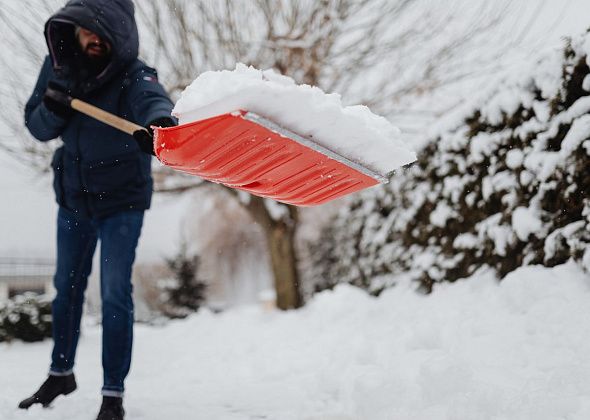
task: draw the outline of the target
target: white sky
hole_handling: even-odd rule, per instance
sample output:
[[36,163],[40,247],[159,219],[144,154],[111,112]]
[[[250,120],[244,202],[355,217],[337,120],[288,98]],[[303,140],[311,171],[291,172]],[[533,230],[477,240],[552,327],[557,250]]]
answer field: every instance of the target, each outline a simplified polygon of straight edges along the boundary
[[[55,219],[56,211],[50,177],[39,177],[16,162],[11,158],[0,154],[0,232],[0,257],[23,256],[33,256],[53,259],[55,247]],[[590,27],[590,0],[517,0],[517,5],[527,11],[529,17],[518,21],[517,28],[526,25],[539,4],[546,4],[539,15],[539,19],[533,23],[529,41],[545,38],[547,45],[558,45],[561,37],[568,34],[576,34]],[[153,210],[148,212],[142,239],[138,251],[138,259],[143,260],[158,258],[164,255],[168,255],[175,251],[180,237],[180,220],[184,217],[183,210],[186,206],[186,198],[178,198],[171,201],[155,200]],[[532,54],[537,52],[523,50],[523,54]],[[467,6],[470,0],[464,0]]]

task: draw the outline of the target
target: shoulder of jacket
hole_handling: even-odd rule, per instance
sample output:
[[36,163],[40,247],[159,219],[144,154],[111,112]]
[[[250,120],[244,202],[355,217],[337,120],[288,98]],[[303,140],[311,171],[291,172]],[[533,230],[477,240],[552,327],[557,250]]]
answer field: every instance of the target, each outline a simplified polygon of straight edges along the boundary
[[149,66],[142,61],[138,59],[131,64],[127,67],[124,73],[123,87],[128,87],[135,84],[140,83],[143,81],[152,82],[158,82],[158,77],[156,69]]
[[152,75],[157,75],[157,70],[154,68],[149,66],[141,60],[137,59],[136,61],[129,66],[125,73],[130,78],[134,77],[139,78],[145,74]]

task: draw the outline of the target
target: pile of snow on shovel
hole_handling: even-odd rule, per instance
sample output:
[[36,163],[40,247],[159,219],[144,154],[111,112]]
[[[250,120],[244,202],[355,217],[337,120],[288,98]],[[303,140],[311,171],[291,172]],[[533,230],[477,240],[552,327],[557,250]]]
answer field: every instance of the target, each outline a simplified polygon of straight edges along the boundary
[[172,113],[179,118],[180,125],[242,110],[252,112],[264,117],[287,129],[307,138],[324,147],[363,165],[385,176],[397,168],[416,160],[415,152],[400,139],[400,130],[386,119],[371,112],[369,108],[362,105],[344,106],[340,95],[324,93],[320,88],[307,85],[297,85],[293,79],[270,70],[260,70],[237,63],[235,70],[209,71],[201,74],[182,94]]

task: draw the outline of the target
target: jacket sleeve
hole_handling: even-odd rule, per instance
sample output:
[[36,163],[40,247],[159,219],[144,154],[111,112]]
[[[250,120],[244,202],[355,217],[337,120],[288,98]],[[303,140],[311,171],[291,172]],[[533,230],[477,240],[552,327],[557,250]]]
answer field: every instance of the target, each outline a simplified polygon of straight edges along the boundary
[[40,141],[48,141],[58,137],[63,131],[67,124],[67,120],[60,117],[48,110],[43,102],[43,97],[50,77],[52,73],[51,63],[49,57],[46,57],[36,84],[34,90],[25,107],[25,125],[33,136]]
[[132,120],[138,124],[147,127],[149,123],[157,119],[166,117],[172,119],[176,122],[175,118],[170,115],[174,106],[163,87],[158,81],[155,69],[144,66],[134,73],[126,96],[127,103],[131,112]]

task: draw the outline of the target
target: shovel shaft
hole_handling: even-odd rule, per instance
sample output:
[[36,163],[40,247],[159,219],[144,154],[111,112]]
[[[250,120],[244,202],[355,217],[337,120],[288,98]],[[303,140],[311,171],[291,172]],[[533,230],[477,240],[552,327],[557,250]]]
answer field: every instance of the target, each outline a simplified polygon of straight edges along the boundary
[[106,124],[112,127],[131,135],[138,130],[146,130],[145,128],[137,124],[133,123],[85,102],[77,99],[72,99],[70,105],[74,109],[82,113]]

